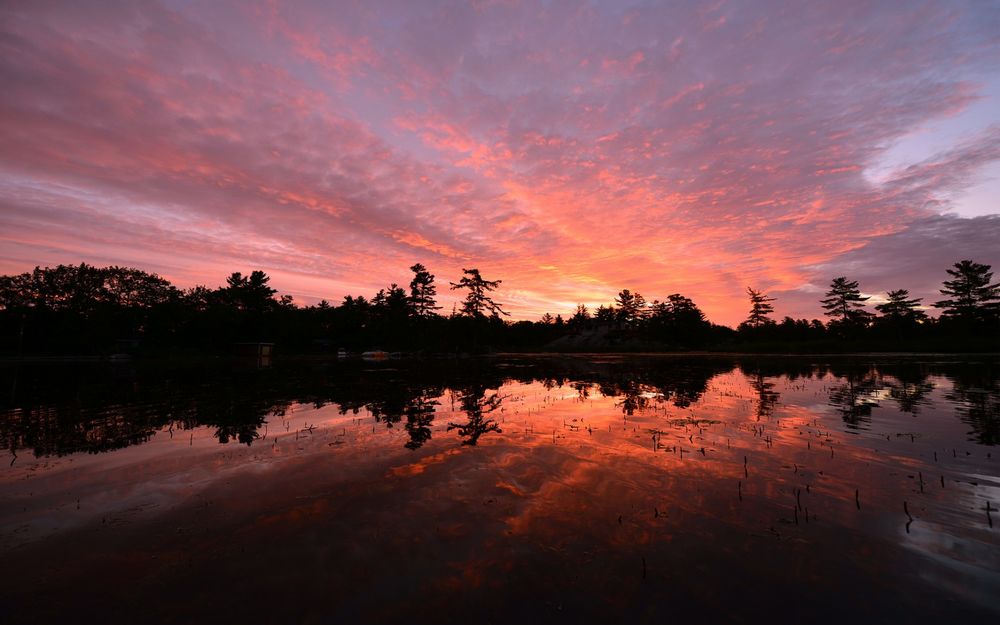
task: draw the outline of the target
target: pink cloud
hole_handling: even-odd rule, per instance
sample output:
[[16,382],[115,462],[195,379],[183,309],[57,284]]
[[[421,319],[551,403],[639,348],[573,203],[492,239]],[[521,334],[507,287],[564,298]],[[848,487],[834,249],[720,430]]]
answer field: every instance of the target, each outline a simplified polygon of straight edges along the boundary
[[[0,23],[0,134],[0,272],[20,272],[38,264],[87,261],[139,265],[188,284],[218,284],[228,271],[261,268],[301,301],[334,300],[408,280],[407,266],[422,261],[443,281],[457,278],[462,267],[479,266],[487,277],[501,278],[514,316],[533,318],[546,311],[568,313],[573,303],[607,304],[622,287],[641,291],[651,300],[677,291],[693,297],[716,322],[737,323],[744,313],[743,290],[748,283],[779,293],[778,313],[818,317],[813,292],[831,270],[876,277],[896,242],[939,223],[938,219],[986,165],[1000,158],[996,129],[969,127],[970,139],[875,183],[864,174],[892,144],[926,123],[964,111],[997,75],[996,13],[975,4],[787,6],[781,3],[611,7],[541,3],[489,3],[457,7],[425,3],[389,5],[266,2],[257,6],[111,2],[83,7],[73,3],[6,5]],[[930,265],[918,275],[903,270],[890,287],[931,288]],[[934,263],[951,264],[954,244],[935,247]],[[939,232],[969,233],[951,225]]]

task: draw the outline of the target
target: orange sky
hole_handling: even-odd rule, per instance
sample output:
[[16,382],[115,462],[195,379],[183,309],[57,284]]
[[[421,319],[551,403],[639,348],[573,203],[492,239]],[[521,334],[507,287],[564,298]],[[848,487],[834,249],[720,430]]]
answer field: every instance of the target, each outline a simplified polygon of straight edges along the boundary
[[808,7],[772,2],[660,5],[471,2],[381,4],[271,1],[252,3],[7,3],[0,11],[0,81],[0,273],[59,263],[125,264],[159,272],[180,286],[217,285],[232,271],[266,270],[274,286],[304,304],[362,294],[411,279],[407,267],[419,261],[437,275],[447,311],[452,300],[445,286],[469,266],[504,284],[497,298],[519,319],[572,311],[577,303],[608,304],[623,287],[657,300],[677,291],[694,299],[715,322],[736,324],[745,316],[747,284],[775,294],[778,315],[819,317],[818,297],[834,275],[857,278],[868,295],[905,287],[933,302],[945,268],[964,257],[1000,266],[999,186],[1000,10],[979,3],[941,2],[914,7],[864,2]]

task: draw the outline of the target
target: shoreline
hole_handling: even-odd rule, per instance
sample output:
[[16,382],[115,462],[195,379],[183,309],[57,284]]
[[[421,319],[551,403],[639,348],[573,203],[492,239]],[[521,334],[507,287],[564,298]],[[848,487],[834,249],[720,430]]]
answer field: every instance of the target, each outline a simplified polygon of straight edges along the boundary
[[[840,352],[766,352],[708,351],[694,351],[642,352],[620,351],[565,352],[555,351],[508,351],[477,354],[457,354],[445,352],[404,354],[381,361],[366,360],[359,355],[353,354],[346,358],[331,354],[299,354],[275,355],[264,368],[285,363],[318,362],[388,362],[422,360],[449,360],[526,358],[572,358],[587,359],[610,358],[684,358],[703,359],[726,358],[786,358],[790,359],[811,358],[939,358],[990,359],[1000,358],[1000,352],[946,352],[934,351],[922,352],[862,351]],[[188,354],[127,357],[83,355],[0,356],[0,365],[35,364],[77,364],[94,363],[119,365],[132,364],[231,364],[242,367],[249,364],[247,359],[228,355],[210,354]]]

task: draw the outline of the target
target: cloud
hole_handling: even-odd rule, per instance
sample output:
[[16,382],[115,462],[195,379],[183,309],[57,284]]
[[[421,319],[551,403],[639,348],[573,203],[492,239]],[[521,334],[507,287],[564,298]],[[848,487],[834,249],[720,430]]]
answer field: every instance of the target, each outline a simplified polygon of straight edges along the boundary
[[867,245],[810,268],[815,278],[802,289],[777,294],[788,306],[798,310],[817,310],[817,301],[833,278],[842,275],[858,281],[863,293],[874,296],[873,300],[883,297],[887,291],[903,288],[908,289],[913,296],[924,298],[924,305],[928,306],[941,299],[939,290],[943,281],[950,278],[945,272],[960,260],[968,259],[991,265],[1000,276],[1000,248],[996,243],[1000,238],[1000,215],[965,218],[953,215],[937,215],[912,222],[905,230],[873,240]]
[[894,143],[933,120],[955,115],[983,96],[985,83],[997,80],[999,11],[974,3],[796,5],[768,2],[691,6],[524,3],[406,3],[383,5],[267,2],[256,5],[139,2],[5,4],[0,22],[0,134],[0,272],[22,271],[36,264],[88,261],[140,265],[184,283],[218,283],[227,272],[259,267],[275,275],[275,285],[305,301],[374,291],[390,282],[406,282],[409,265],[422,261],[443,280],[456,279],[462,267],[479,266],[488,278],[502,278],[509,307],[520,317],[567,311],[574,302],[608,303],[622,287],[641,291],[651,300],[678,291],[695,298],[715,321],[735,323],[741,319],[747,283],[780,294],[779,313],[816,317],[816,304],[795,295],[821,284],[835,267],[888,284],[893,276],[928,285],[952,250],[944,242],[910,262],[925,274],[903,269],[887,250],[908,251],[901,239],[993,226],[946,216],[959,194],[999,155],[997,128],[969,127],[968,139],[877,182],[865,174]]

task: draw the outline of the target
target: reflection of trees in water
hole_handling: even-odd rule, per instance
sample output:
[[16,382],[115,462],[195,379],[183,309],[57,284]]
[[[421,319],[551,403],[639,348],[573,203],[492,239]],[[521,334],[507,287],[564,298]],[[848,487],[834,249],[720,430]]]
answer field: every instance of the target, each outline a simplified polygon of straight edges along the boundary
[[928,374],[925,367],[919,365],[906,363],[895,367],[880,367],[880,371],[890,374],[882,379],[883,385],[888,389],[889,397],[896,402],[901,412],[909,413],[915,416],[919,413],[920,407],[928,403],[928,395],[935,388],[933,383],[928,381]]
[[166,430],[165,436],[173,436],[179,431],[203,426],[214,427],[216,437],[223,443],[234,440],[248,445],[259,436],[257,432],[269,414],[282,412],[289,402],[275,401],[274,390],[266,385],[247,384],[240,375],[217,378],[210,382],[193,371],[179,378],[155,377],[143,381],[131,374],[92,366],[87,368],[55,370],[60,376],[53,376],[51,369],[40,368],[25,373],[19,392],[8,401],[13,405],[0,405],[0,432],[10,450],[32,448],[36,456],[59,455],[78,452],[100,453],[147,442],[159,431]]
[[573,382],[570,387],[577,391],[579,401],[583,401],[589,399],[591,390],[591,384],[584,382]]
[[[500,430],[491,414],[500,408],[502,385],[512,382],[538,383],[550,388],[569,384],[583,401],[595,390],[613,399],[627,416],[648,407],[650,401],[665,401],[683,409],[700,400],[713,377],[733,370],[733,360],[619,359],[597,362],[574,358],[526,359],[508,367],[478,360],[392,362],[386,369],[355,363],[343,363],[312,367],[277,367],[266,371],[184,368],[175,371],[151,368],[124,369],[95,366],[24,369],[10,393],[0,394],[0,442],[12,451],[31,449],[39,456],[108,451],[149,441],[154,435],[177,436],[179,431],[199,427],[212,427],[219,441],[251,444],[259,439],[264,422],[283,415],[295,402],[318,407],[333,403],[344,414],[366,410],[387,427],[402,423],[407,434],[406,447],[417,450],[431,439],[438,397],[455,388],[456,406],[469,416],[467,423],[451,423],[466,444],[474,444],[483,434]],[[832,374],[829,402],[852,428],[869,420],[880,398],[889,398],[902,411],[916,414],[934,388],[927,373],[938,371],[954,381],[948,399],[958,406],[958,417],[972,426],[974,439],[990,445],[1000,440],[1000,399],[995,365],[929,365],[882,363],[876,365],[811,365],[805,360],[771,361],[754,357],[739,365],[756,394],[757,415],[770,417],[780,399],[773,383],[777,377],[824,379],[828,371]],[[9,372],[0,369],[0,378],[8,379]]]
[[[607,377],[608,371],[575,361],[560,362],[530,361],[521,363],[513,373],[493,364],[469,360],[393,362],[391,370],[351,363],[310,367],[281,367],[263,371],[191,366],[169,369],[152,366],[124,367],[81,365],[24,367],[19,371],[0,370],[10,392],[0,394],[0,439],[10,451],[31,449],[39,456],[108,451],[146,442],[162,430],[164,436],[176,436],[180,431],[200,427],[212,427],[219,441],[252,444],[263,431],[263,424],[296,402],[320,408],[333,402],[345,413],[367,410],[389,427],[406,417],[407,434],[414,449],[429,439],[434,413],[431,398],[440,396],[446,388],[498,388],[511,379],[523,382],[541,380],[551,389],[571,379],[582,380],[577,388],[586,394],[596,379]],[[490,425],[473,423],[470,432]],[[576,367],[587,368],[578,376]]]
[[926,365],[906,361],[894,363],[881,363],[874,365],[841,364],[830,368],[830,373],[843,382],[831,387],[829,393],[829,404],[837,408],[847,426],[855,427],[871,421],[873,409],[880,406],[880,399],[887,397],[893,400],[900,411],[917,416],[921,407],[929,403],[929,395],[935,387],[928,379],[929,372]]
[[855,427],[871,420],[872,410],[880,405],[879,399],[883,391],[888,391],[888,396],[895,401],[900,411],[917,415],[921,406],[927,403],[934,384],[928,381],[928,371],[925,365],[909,362],[869,364],[860,365],[847,362],[843,362],[832,365],[810,363],[804,360],[755,360],[739,365],[757,396],[755,413],[758,420],[771,416],[781,396],[773,389],[775,385],[767,378],[784,377],[790,382],[800,379],[822,379],[828,375],[835,377],[839,383],[834,383],[829,390],[828,400],[830,405],[836,408],[846,424]]
[[928,380],[928,369],[917,363],[902,362],[898,363],[881,363],[877,365],[860,365],[848,364],[831,367],[831,373],[842,382],[831,387],[829,393],[829,403],[837,409],[846,424],[853,427],[870,422],[873,409],[880,406],[880,399],[887,397],[893,400],[900,411],[917,415],[921,407],[929,402],[929,396],[935,385]]
[[700,364],[685,362],[657,363],[653,366],[643,366],[630,363],[629,367],[618,367],[612,370],[608,376],[602,376],[597,378],[598,388],[603,396],[623,398],[616,405],[621,408],[624,414],[630,416],[649,407],[650,395],[657,396],[657,401],[668,402],[679,408],[686,408],[698,401],[707,390],[709,381],[717,375],[731,371],[733,367],[732,363],[723,361]]
[[[213,416],[202,412],[201,418],[196,418],[189,427],[196,427],[200,424],[205,425],[216,425],[215,436],[221,444],[227,444],[231,440],[249,446],[260,437],[259,430],[267,420],[268,415],[283,417],[292,402],[288,401],[276,401],[267,395],[261,396],[245,393],[238,389],[217,400],[215,409],[220,411]],[[199,406],[203,410],[208,406]]]
[[785,368],[777,368],[772,364],[765,362],[755,361],[751,363],[740,363],[740,370],[748,380],[751,388],[756,393],[755,416],[757,421],[771,417],[780,398],[780,394],[774,390],[775,383],[767,381],[769,377],[787,376],[790,381],[802,377],[814,377],[816,370],[814,366],[803,369],[801,363],[793,361],[786,364]]
[[551,390],[555,388],[561,388],[566,381],[562,378],[556,377],[546,377],[541,380],[542,386],[547,390]]
[[95,453],[111,451],[147,442],[154,436],[158,428],[142,411],[119,405],[106,407],[91,418],[85,418],[85,409],[77,404],[62,410],[54,406],[41,406],[25,411],[17,411],[0,420],[0,426],[4,431],[5,446],[12,451],[24,448],[34,448],[36,455],[64,455],[69,441],[74,441],[71,451],[84,451]]
[[775,384],[767,381],[765,377],[758,371],[750,380],[750,385],[757,395],[757,400],[755,408],[755,415],[757,422],[764,418],[770,418],[780,397],[779,393],[773,390]]
[[436,406],[440,403],[423,395],[421,395],[412,399],[407,406],[405,412],[407,421],[404,426],[409,436],[409,440],[405,445],[408,449],[415,450],[421,447],[426,441],[430,440],[432,433],[431,428],[434,418]]
[[773,390],[776,384],[767,379],[784,376],[793,381],[801,377],[812,378],[816,373],[816,366],[802,367],[802,362],[790,361],[783,367],[777,367],[773,362],[757,360],[747,362],[741,362],[740,371],[747,380],[756,397],[754,412],[756,420],[768,419],[772,416],[780,398],[780,394]]
[[910,382],[899,382],[895,383],[889,382],[889,395],[898,405],[900,411],[910,413],[914,415],[918,414],[921,406],[927,403],[927,395],[935,388],[933,383],[929,382],[914,383]]
[[503,432],[495,420],[486,416],[498,410],[504,398],[496,391],[486,396],[486,387],[480,386],[475,386],[464,390],[461,394],[460,404],[462,409],[468,416],[467,422],[463,424],[448,422],[447,430],[457,429],[459,436],[463,438],[462,444],[475,446],[482,435],[489,432]]
[[254,424],[241,424],[239,425],[233,425],[221,426],[216,429],[215,435],[222,444],[228,443],[231,439],[236,440],[240,443],[249,446],[256,440],[261,437],[257,430],[259,426]]
[[1000,381],[994,363],[972,365],[963,365],[948,375],[952,382],[952,388],[944,397],[954,403],[957,415],[961,420],[972,428],[969,433],[973,440],[983,445],[997,445],[1000,441]]
[[339,383],[329,389],[332,401],[339,405],[341,415],[349,411],[356,415],[364,408],[379,422],[384,423],[388,430],[405,418],[404,428],[410,438],[405,445],[408,449],[417,449],[431,438],[435,409],[438,404],[433,398],[441,395],[445,388],[438,383],[422,380],[420,376],[398,375],[392,377],[361,371],[349,376],[342,376]]
[[366,401],[362,405],[366,407],[377,422],[383,422],[387,428],[392,428],[394,424],[399,423],[412,397],[412,390],[402,385],[388,385],[387,388],[381,389],[383,394],[377,398]]
[[707,390],[710,380],[720,374],[732,370],[732,365],[717,364],[713,366],[686,367],[675,369],[665,376],[662,371],[652,380],[652,384],[663,398],[679,408],[686,408],[700,400],[702,396]]
[[880,388],[876,370],[870,366],[860,367],[849,366],[839,371],[834,370],[834,375],[844,381],[842,384],[831,386],[829,393],[829,404],[836,409],[845,423],[852,428],[857,428],[864,423],[870,423],[872,409],[879,406],[877,394]]
[[606,387],[602,387],[602,394],[624,398],[615,405],[621,407],[624,414],[628,416],[633,416],[635,412],[644,410],[648,405],[649,399],[643,395],[644,389],[637,381],[631,381],[620,386]]

